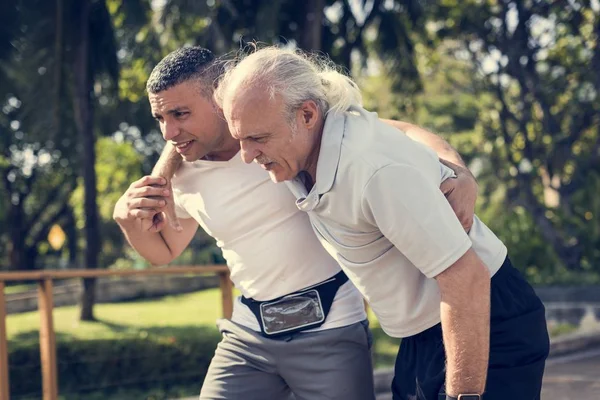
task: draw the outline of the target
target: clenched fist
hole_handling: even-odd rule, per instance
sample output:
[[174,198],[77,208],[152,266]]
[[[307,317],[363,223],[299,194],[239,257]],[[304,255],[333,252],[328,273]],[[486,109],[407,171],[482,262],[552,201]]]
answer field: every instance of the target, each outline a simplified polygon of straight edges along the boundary
[[128,189],[117,202],[114,210],[113,217],[120,225],[137,229],[143,232],[159,232],[165,227],[166,221],[165,211],[169,198],[172,202],[172,194],[169,186],[167,188],[167,180],[161,177],[146,176],[132,183]]

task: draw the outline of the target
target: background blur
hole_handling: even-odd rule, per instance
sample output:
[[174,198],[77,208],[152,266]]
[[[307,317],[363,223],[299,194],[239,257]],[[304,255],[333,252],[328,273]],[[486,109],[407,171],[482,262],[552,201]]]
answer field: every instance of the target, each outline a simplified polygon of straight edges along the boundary
[[[144,87],[152,67],[169,52],[183,45],[203,45],[218,54],[235,51],[249,41],[284,44],[326,53],[352,75],[363,90],[365,106],[385,117],[407,120],[441,134],[460,151],[480,183],[478,214],[508,246],[513,262],[535,286],[575,286],[600,284],[600,27],[599,0],[302,0],[3,0],[0,9],[0,272],[53,268],[145,268],[150,266],[130,249],[112,218],[113,205],[131,183],[150,171],[164,143],[151,114]],[[55,310],[60,390],[65,398],[163,398],[198,393],[203,374],[218,338],[213,322],[221,313],[216,289],[183,295],[175,288],[167,298],[147,299],[142,289],[135,302],[95,305],[95,281],[85,281],[81,304]],[[37,315],[24,309],[8,318],[11,390],[14,398],[39,398],[39,352],[37,348]],[[201,232],[176,263],[190,265],[223,262],[213,240]],[[389,365],[395,354],[395,343],[376,330],[379,365]],[[8,286],[8,295],[28,293],[29,285]],[[557,334],[571,330],[572,323],[553,324]]]

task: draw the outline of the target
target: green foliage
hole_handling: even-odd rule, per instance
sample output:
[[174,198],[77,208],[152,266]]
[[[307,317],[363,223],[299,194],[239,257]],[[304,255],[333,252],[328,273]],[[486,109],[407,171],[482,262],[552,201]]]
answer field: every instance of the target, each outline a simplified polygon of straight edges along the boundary
[[[113,138],[103,137],[96,142],[96,168],[99,214],[101,222],[101,230],[103,239],[100,265],[110,265],[123,255],[122,250],[124,239],[120,230],[112,218],[113,209],[117,201],[133,181],[142,177],[142,156],[135,150],[131,144],[126,142],[118,143]],[[85,225],[85,217],[83,207],[83,186],[80,180],[78,185],[71,195],[70,203],[74,211],[78,229],[82,229]]]
[[[216,329],[199,328],[195,327],[172,332],[172,336],[162,337],[105,339],[79,341],[61,337],[57,344],[59,388],[62,398],[89,398],[89,393],[100,392],[105,399],[119,389],[132,388],[142,391],[161,391],[167,395],[173,385],[188,385],[195,388],[194,395],[198,393],[220,337]],[[41,375],[39,349],[37,342],[20,346],[11,346],[10,355],[11,396],[39,397],[41,393]]]
[[461,153],[478,177],[481,197],[477,212],[507,245],[515,264],[535,283],[565,283],[594,282],[600,280],[598,197],[600,170],[600,123],[597,96],[600,68],[589,68],[590,63],[600,66],[600,51],[592,50],[599,31],[598,11],[586,6],[556,6],[544,3],[456,2],[439,2],[427,8],[429,22],[427,30],[434,46],[419,42],[416,47],[424,91],[413,97],[391,91],[390,79],[384,71],[362,79],[366,105],[380,112],[381,116],[405,119],[444,135]]
[[[193,293],[135,302],[100,304],[96,305],[95,312],[98,322],[78,321],[78,310],[76,306],[61,307],[54,309],[54,321],[57,338],[57,356],[59,368],[59,387],[61,395],[69,399],[108,398],[140,398],[144,395],[166,393],[172,398],[180,394],[188,396],[197,395],[209,361],[212,357],[220,336],[214,327],[215,320],[221,315],[219,289],[209,289]],[[8,315],[7,332],[9,340],[11,389],[15,398],[17,392],[22,394],[35,393],[32,398],[39,398],[40,379],[39,334],[39,311]],[[186,387],[176,392],[177,385]]]
[[486,158],[488,171],[506,186],[505,201],[510,208],[521,206],[529,213],[539,232],[561,264],[573,271],[588,273],[600,265],[595,249],[600,245],[600,236],[589,226],[598,224],[598,215],[594,213],[597,202],[583,194],[597,191],[600,172],[600,129],[598,93],[600,78],[600,53],[597,48],[599,10],[588,3],[508,2],[472,2],[468,8],[439,3],[429,9],[438,22],[435,34],[439,41],[451,40],[457,43],[452,56],[472,61],[473,88],[476,94],[487,94],[491,100],[480,101],[479,128],[485,140],[478,150]]

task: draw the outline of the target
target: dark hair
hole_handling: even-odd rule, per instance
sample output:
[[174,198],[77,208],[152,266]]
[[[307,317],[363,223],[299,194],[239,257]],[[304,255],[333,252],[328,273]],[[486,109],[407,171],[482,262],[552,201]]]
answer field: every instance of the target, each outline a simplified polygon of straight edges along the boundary
[[206,96],[211,96],[219,78],[224,73],[224,63],[220,60],[208,49],[196,46],[197,47],[186,47],[180,48],[170,53],[161,60],[155,67],[151,73],[146,85],[146,88],[149,93],[158,93],[186,81],[195,80],[202,84],[200,89]]

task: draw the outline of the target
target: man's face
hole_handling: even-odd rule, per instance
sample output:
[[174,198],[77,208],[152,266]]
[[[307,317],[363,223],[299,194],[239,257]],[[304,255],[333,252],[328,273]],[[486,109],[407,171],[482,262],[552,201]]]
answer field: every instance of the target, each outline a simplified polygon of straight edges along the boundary
[[149,94],[152,114],[159,123],[164,140],[171,142],[186,161],[195,161],[214,151],[219,149],[228,133],[226,123],[218,112],[212,100],[203,95],[200,89],[200,83],[193,81],[185,81],[164,91]]
[[294,119],[290,122],[279,97],[269,98],[265,90],[258,88],[241,92],[224,110],[231,134],[236,139],[240,141],[242,158],[246,163],[255,162],[268,171],[272,181],[277,182],[293,179],[304,167],[312,146],[312,137],[309,133],[309,128],[305,122],[305,117],[301,108],[294,113]]

